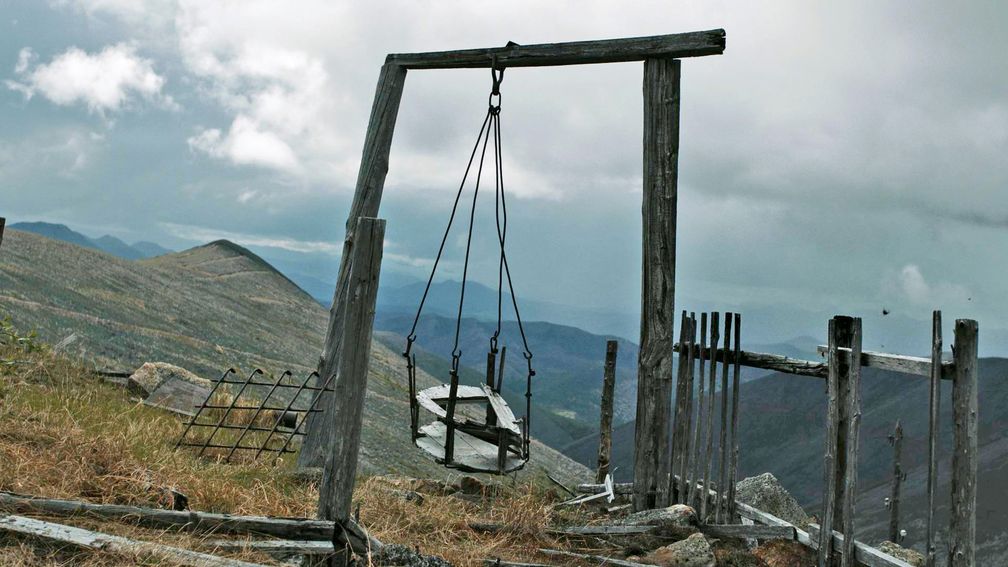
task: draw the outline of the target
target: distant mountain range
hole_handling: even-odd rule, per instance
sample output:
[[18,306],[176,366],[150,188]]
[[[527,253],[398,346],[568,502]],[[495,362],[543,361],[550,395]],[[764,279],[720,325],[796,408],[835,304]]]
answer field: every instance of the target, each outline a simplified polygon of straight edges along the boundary
[[141,241],[130,244],[110,235],[106,235],[96,238],[90,238],[69,228],[65,225],[43,222],[19,222],[8,226],[8,228],[32,233],[84,247],[103,251],[121,258],[133,260],[150,258],[173,252],[153,242]]

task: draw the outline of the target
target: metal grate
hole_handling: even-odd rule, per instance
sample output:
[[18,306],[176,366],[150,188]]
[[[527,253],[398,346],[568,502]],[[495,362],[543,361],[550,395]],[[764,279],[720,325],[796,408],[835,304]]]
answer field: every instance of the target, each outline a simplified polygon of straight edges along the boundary
[[276,459],[287,453],[296,452],[292,445],[295,437],[304,436],[304,425],[309,414],[324,411],[317,405],[323,391],[333,392],[332,375],[319,386],[319,373],[313,372],[300,381],[295,381],[292,372],[286,371],[274,380],[258,367],[242,380],[236,370],[230,367],[217,380],[186,426],[175,447],[193,447],[199,449],[198,456],[211,455],[229,463],[238,451],[255,452],[252,459],[257,459],[264,453],[276,453]]

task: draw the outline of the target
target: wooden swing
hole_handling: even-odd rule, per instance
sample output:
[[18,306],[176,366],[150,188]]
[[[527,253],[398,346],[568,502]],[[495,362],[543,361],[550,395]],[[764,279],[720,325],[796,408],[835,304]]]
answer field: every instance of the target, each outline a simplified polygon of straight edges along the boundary
[[[469,472],[504,474],[521,469],[529,459],[529,419],[531,399],[532,359],[522,324],[507,262],[505,250],[507,215],[501,161],[500,124],[500,87],[504,71],[495,61],[491,68],[493,82],[488,109],[453,204],[452,210],[429,278],[407,341],[404,356],[407,362],[411,415],[411,433],[414,444],[445,466]],[[486,383],[475,386],[459,384],[459,364],[462,352],[458,347],[475,213],[484,160],[491,136],[495,169],[495,215],[500,254],[498,281],[498,314],[496,330],[491,337],[487,360]],[[416,384],[416,358],[412,351],[418,323],[457,211],[477,150],[480,154],[474,189],[453,348],[449,383],[417,391]],[[517,418],[500,394],[503,381],[506,347],[498,348],[501,326],[503,297],[502,292],[505,279],[510,292],[527,365],[526,409],[524,417]],[[435,417],[435,421],[419,427],[419,411],[421,407]],[[474,406],[484,409],[479,418],[463,415],[462,406]]]

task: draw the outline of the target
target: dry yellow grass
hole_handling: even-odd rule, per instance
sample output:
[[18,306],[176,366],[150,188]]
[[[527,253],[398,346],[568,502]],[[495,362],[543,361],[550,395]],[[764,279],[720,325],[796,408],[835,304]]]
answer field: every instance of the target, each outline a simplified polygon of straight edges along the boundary
[[[228,464],[196,456],[193,451],[172,448],[183,427],[180,417],[139,404],[120,387],[104,382],[81,364],[49,353],[45,348],[25,353],[21,347],[0,344],[0,360],[20,360],[18,364],[0,366],[0,490],[24,494],[143,506],[158,506],[166,486],[186,493],[194,510],[239,514],[314,517],[318,486],[290,475],[293,459]],[[476,565],[489,556],[533,562],[537,548],[563,545],[544,533],[549,524],[585,521],[554,509],[552,491],[528,484],[503,485],[498,496],[478,503],[425,490],[422,504],[403,498],[403,490],[420,489],[418,480],[375,476],[359,481],[354,500],[359,502],[362,522],[381,541],[418,547],[422,553],[442,556],[457,565]],[[0,535],[0,565],[102,565],[135,564],[139,559],[57,548]],[[200,550],[198,537],[87,519],[55,520],[124,536]],[[509,527],[495,534],[478,533],[469,528],[470,522],[496,522]],[[237,557],[269,563],[269,557],[246,554]]]

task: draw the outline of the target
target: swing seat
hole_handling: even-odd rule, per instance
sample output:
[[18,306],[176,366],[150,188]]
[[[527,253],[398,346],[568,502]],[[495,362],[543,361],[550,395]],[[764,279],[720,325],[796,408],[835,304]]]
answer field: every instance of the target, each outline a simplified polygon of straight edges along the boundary
[[[523,449],[522,420],[516,418],[502,397],[486,385],[475,386],[459,385],[456,394],[456,417],[451,421],[454,446],[451,459],[447,459],[445,447],[449,436],[447,405],[450,397],[450,385],[440,385],[418,392],[416,396],[417,404],[436,416],[437,420],[420,428],[415,444],[440,463],[467,472],[481,472],[497,474],[508,473],[521,469],[527,460],[522,457]],[[484,407],[492,417],[491,423],[463,417],[460,410],[462,405],[476,405]]]

